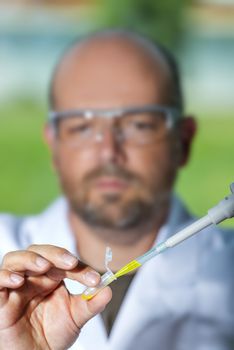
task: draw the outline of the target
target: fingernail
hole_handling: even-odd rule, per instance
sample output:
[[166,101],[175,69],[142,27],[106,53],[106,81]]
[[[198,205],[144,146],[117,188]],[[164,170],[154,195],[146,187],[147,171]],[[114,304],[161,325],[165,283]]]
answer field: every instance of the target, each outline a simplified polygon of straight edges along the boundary
[[96,285],[100,280],[100,274],[98,272],[92,271],[88,271],[90,272],[86,272],[84,276],[84,277],[86,281],[87,282],[91,284]]
[[24,279],[22,276],[15,274],[11,274],[10,276],[10,280],[15,284],[17,284],[21,283]]
[[73,266],[77,261],[77,258],[74,256],[70,254],[66,253],[64,255],[63,253],[62,259],[65,264],[69,266]]
[[48,263],[48,261],[41,257],[37,257],[36,260],[36,265],[41,268],[44,268]]

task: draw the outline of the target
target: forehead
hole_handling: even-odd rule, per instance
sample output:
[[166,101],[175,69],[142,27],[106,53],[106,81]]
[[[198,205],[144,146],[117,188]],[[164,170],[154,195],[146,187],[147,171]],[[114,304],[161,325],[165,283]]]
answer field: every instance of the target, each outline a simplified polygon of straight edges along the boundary
[[56,109],[81,108],[89,107],[98,108],[105,108],[153,103],[163,103],[166,98],[166,91],[168,91],[170,76],[168,67],[161,55],[154,52],[141,44],[122,38],[114,37],[116,38],[96,38],[75,46],[65,55],[56,72],[53,84],[53,93],[56,106]]

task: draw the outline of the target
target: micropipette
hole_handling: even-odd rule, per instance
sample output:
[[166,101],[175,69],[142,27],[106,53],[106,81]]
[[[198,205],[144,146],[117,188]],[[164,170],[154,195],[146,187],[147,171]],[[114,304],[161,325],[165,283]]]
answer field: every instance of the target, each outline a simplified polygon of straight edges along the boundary
[[183,229],[170,237],[165,241],[157,245],[149,250],[144,254],[131,261],[114,274],[110,269],[101,277],[101,282],[95,287],[90,287],[86,288],[82,295],[82,299],[89,300],[98,293],[105,287],[118,278],[136,269],[152,258],[168,249],[173,247],[195,234],[205,228],[213,224],[217,224],[229,218],[234,217],[234,182],[230,186],[232,194],[226,197],[215,206],[208,210],[208,214]]

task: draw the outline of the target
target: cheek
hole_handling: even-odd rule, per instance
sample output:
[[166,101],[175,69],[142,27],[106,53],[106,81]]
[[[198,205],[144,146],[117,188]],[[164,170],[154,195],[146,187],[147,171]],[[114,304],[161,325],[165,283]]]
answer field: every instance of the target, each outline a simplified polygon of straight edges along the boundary
[[66,182],[67,185],[71,185],[76,184],[84,178],[86,174],[90,172],[95,167],[96,163],[95,163],[97,158],[91,152],[85,151],[80,152],[75,149],[68,149],[64,147],[58,147],[54,155],[54,161],[56,170],[61,182]]
[[138,174],[150,187],[164,187],[172,180],[170,179],[174,177],[176,168],[175,163],[173,155],[172,147],[167,143],[163,143],[153,148],[148,147],[142,148],[131,152],[131,158],[129,155],[129,166],[131,170]]

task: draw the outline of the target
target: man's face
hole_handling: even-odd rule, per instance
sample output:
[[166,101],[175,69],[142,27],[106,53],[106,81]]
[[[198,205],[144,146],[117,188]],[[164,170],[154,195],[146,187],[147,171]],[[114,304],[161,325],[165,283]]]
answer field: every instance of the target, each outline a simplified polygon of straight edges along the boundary
[[[73,147],[69,142],[65,142],[61,136],[63,132],[63,121],[59,127],[58,134],[51,143],[54,161],[62,187],[74,211],[88,223],[97,227],[106,228],[130,228],[145,223],[160,212],[160,208],[168,198],[175,176],[178,165],[178,139],[174,132],[169,132],[155,144],[147,145],[135,145],[118,142],[113,133],[114,119],[104,120],[100,119],[100,126],[103,132],[103,138],[101,142],[95,142],[91,139],[89,144]],[[167,104],[168,78],[168,73],[166,65],[140,52],[139,48],[119,42],[106,43],[94,43],[75,52],[62,64],[56,78],[54,91],[56,103],[55,111],[64,111],[82,108],[112,108],[158,104],[163,105]]]

